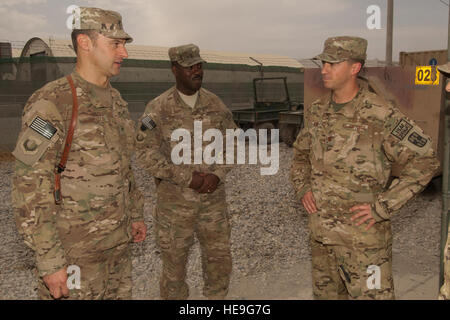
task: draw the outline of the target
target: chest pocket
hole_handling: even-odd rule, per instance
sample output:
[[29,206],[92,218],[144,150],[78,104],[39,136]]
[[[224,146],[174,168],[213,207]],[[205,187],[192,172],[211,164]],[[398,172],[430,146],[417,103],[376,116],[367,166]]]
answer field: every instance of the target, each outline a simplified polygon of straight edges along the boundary
[[125,139],[129,139],[133,140],[135,123],[131,120],[130,115],[127,104],[121,100],[115,103],[113,114],[113,118],[117,124],[121,138]]
[[315,160],[322,161],[324,157],[324,147],[326,147],[326,143],[325,134],[323,130],[323,125],[318,122],[313,122],[311,127],[309,131],[311,138],[311,160],[313,161]]
[[74,156],[77,155],[82,163],[86,164],[103,165],[102,155],[108,152],[108,147],[105,138],[105,129],[103,124],[104,120],[101,114],[93,112],[91,113],[78,114],[78,123],[75,131],[70,155]]
[[116,151],[121,154],[126,154],[130,157],[133,151],[134,141],[134,123],[129,119],[129,115],[126,104],[124,105],[119,101],[114,107],[112,113],[107,113],[105,116],[105,140],[108,147],[111,151]]
[[206,113],[202,116],[202,120],[203,132],[209,129],[217,129],[222,132],[223,132],[224,128],[223,121],[224,116],[221,112],[217,111],[211,111]]
[[326,138],[326,149],[324,157],[324,162],[330,164],[339,161],[351,162],[358,164],[364,161],[364,159],[367,155],[367,148],[371,146],[369,135],[368,125],[366,124],[346,122],[338,122],[331,127],[329,133]]
[[[170,113],[165,113],[160,115],[160,120],[157,124],[156,128],[149,131],[147,130],[149,134],[157,134],[159,137],[161,146],[166,156],[170,157],[172,150],[179,144],[183,145],[190,146],[191,142],[191,134],[193,137],[193,125],[188,125],[189,121],[188,116],[184,114]],[[172,141],[172,134],[174,138]]]

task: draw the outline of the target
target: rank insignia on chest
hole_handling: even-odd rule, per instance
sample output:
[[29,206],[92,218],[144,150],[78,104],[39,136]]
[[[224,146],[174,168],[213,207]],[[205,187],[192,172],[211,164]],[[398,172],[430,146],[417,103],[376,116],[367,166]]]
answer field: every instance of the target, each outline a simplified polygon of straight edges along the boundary
[[29,127],[44,137],[49,140],[53,137],[57,130],[55,127],[48,122],[38,116],[32,121],[32,122]]
[[144,131],[148,129],[151,130],[155,128],[156,127],[156,123],[148,116],[147,116],[142,119],[141,131]]

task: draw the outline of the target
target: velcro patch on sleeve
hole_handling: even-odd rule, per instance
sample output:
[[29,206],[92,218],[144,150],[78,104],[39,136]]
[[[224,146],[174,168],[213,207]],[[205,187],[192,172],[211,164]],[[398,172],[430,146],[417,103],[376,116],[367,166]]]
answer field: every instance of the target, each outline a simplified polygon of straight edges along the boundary
[[406,137],[413,127],[414,126],[404,119],[401,119],[392,131],[391,133],[392,135],[400,140],[402,140]]
[[49,140],[54,136],[57,130],[53,125],[38,116],[36,116],[36,117],[32,122],[29,127],[42,136]]
[[15,148],[12,153],[15,157],[15,158],[28,165],[32,166],[37,163],[40,159],[47,151],[59,139],[57,129],[50,123],[37,115],[19,138]]
[[408,137],[408,141],[412,143],[414,145],[420,148],[424,147],[428,141],[429,140],[418,133],[414,131]]
[[142,119],[141,131],[144,131],[148,129],[151,130],[155,128],[156,127],[156,123],[148,116],[147,116]]
[[431,147],[431,141],[428,137],[423,134],[421,130],[417,127],[414,127],[412,131],[405,140],[401,142],[401,143],[409,148],[409,149],[414,151],[421,155],[425,154]]

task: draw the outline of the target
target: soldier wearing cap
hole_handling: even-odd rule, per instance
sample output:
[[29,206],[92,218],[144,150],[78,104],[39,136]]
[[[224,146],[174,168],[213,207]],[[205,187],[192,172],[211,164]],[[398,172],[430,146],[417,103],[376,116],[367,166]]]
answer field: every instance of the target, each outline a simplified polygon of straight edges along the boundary
[[[121,16],[116,12],[84,7],[79,9],[79,17],[72,33],[73,44],[77,59],[75,70],[68,76],[49,83],[32,95],[24,108],[21,131],[13,154],[16,158],[12,197],[16,224],[26,243],[35,251],[38,282],[38,296],[42,299],[66,297],[73,299],[131,299],[131,272],[130,241],[138,242],[145,239],[146,227],[143,221],[143,202],[132,173],[130,161],[134,143],[134,123],[130,118],[127,104],[109,82],[110,77],[118,75],[123,61],[127,56],[125,44],[133,40],[123,29]],[[61,160],[66,144],[71,146],[66,161]],[[68,268],[71,273],[68,283]]]
[[[323,53],[315,57],[323,62],[321,73],[324,86],[331,91],[314,102],[305,111],[305,125],[294,143],[294,155],[291,170],[291,179],[296,193],[309,215],[310,237],[312,258],[313,294],[316,299],[394,299],[394,289],[392,271],[392,239],[390,217],[410,199],[425,187],[439,167],[430,138],[411,120],[406,117],[394,106],[383,98],[358,85],[357,76],[366,58],[367,41],[361,38],[344,36],[326,39]],[[400,164],[403,168],[399,176],[388,185],[393,163]]]
[[[446,300],[450,300],[450,226],[448,232],[447,240],[444,253],[444,283],[440,289],[439,299]],[[447,81],[445,89],[448,92],[450,92],[450,82],[448,78],[450,78],[450,62],[447,62],[446,64],[438,66],[438,69],[447,79]]]
[[[153,212],[157,245],[161,249],[162,265],[162,272],[160,280],[160,296],[164,299],[188,299],[189,290],[185,280],[189,250],[193,244],[195,234],[199,241],[201,250],[204,284],[203,294],[210,299],[222,299],[227,295],[232,265],[230,247],[230,224],[225,195],[225,178],[230,166],[218,164],[194,163],[194,152],[201,152],[208,143],[202,141],[194,151],[190,147],[195,146],[194,137],[194,128],[202,134],[209,129],[218,129],[225,137],[226,129],[236,129],[231,113],[220,99],[214,94],[202,88],[203,70],[201,65],[205,62],[200,56],[197,45],[190,44],[169,48],[169,56],[172,64],[171,68],[177,84],[147,104],[144,114],[140,118],[138,131],[136,135],[137,157],[141,165],[155,177],[157,188],[157,202]],[[185,129],[191,135],[181,142],[187,143],[188,153],[186,162],[173,161],[173,153],[180,141],[171,137],[176,129]]]
[[[445,77],[450,78],[450,62],[445,63],[447,64],[441,65],[437,67],[438,69]],[[450,92],[450,82],[448,81],[447,81],[445,89],[448,92]]]

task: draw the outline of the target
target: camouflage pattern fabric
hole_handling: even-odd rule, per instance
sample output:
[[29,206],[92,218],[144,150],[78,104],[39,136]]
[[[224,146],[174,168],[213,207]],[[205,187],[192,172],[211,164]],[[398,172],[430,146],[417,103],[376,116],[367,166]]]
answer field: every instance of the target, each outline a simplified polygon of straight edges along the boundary
[[[364,225],[357,227],[352,225],[350,220],[351,214],[348,212],[336,210],[335,214],[341,216],[333,221],[329,219],[324,219],[321,213],[310,214],[311,244],[313,289],[314,299],[394,299],[394,285],[392,273],[392,239],[390,222],[386,221],[376,223],[369,231],[364,230]],[[367,284],[371,277],[370,266],[379,266],[380,284],[380,289],[371,289]]]
[[[224,182],[227,172],[231,169],[231,165],[211,164],[194,164],[194,149],[191,153],[191,164],[173,165],[171,158],[171,150],[180,142],[171,140],[171,135],[174,130],[180,128],[187,129],[191,134],[191,146],[194,146],[194,120],[202,121],[202,133],[211,128],[217,128],[225,136],[226,129],[236,129],[231,113],[218,97],[205,89],[200,89],[198,99],[193,109],[182,101],[175,87],[173,87],[149,103],[139,121],[140,127],[136,137],[136,156],[143,167],[155,177],[157,185],[157,204],[153,214],[156,227],[156,240],[162,252],[163,267],[160,283],[160,294],[163,299],[187,299],[188,289],[185,279],[188,254],[195,234],[201,244],[203,270],[205,282],[204,295],[212,299],[224,298],[227,293],[231,268],[230,235],[230,226],[226,203]],[[219,186],[213,193],[200,194],[188,187],[194,171],[214,174],[220,178]],[[211,142],[203,142],[203,150]],[[147,127],[140,124],[147,123]]]
[[[367,269],[370,263],[381,268],[382,288],[375,292],[369,292],[364,288],[346,284],[348,295],[353,298],[376,298],[393,296],[391,265],[391,230],[389,217],[415,195],[422,191],[438,169],[439,163],[431,146],[431,141],[415,123],[406,117],[396,108],[380,97],[364,89],[360,89],[356,97],[350,102],[342,106],[332,105],[330,93],[315,101],[305,112],[305,125],[294,143],[294,154],[291,170],[291,177],[296,194],[300,200],[310,189],[314,196],[318,212],[310,215],[311,240],[330,247],[338,260],[347,249],[353,253],[341,262],[346,264],[350,280],[355,276],[358,282],[363,286],[365,282],[361,272]],[[349,208],[361,203],[371,203],[373,216],[377,222],[369,231],[365,231],[366,223],[358,227],[351,224]],[[387,186],[393,162],[404,166],[400,176]],[[337,295],[326,291],[330,286],[314,284],[314,293],[316,297]],[[324,265],[314,265],[312,270],[320,270]],[[339,260],[331,267],[339,271]]]
[[[130,253],[130,248],[128,244],[124,244],[117,247],[110,249],[91,257],[71,257],[68,263],[80,267],[80,289],[74,288],[69,291],[69,297],[61,299],[66,300],[132,300],[132,265]],[[41,299],[48,300],[53,299],[42,278],[38,277],[38,295]]]
[[136,187],[130,161],[134,144],[134,123],[130,118],[126,102],[122,99],[118,91],[109,86],[105,89],[86,82],[75,71],[72,75],[76,88],[79,105],[78,122],[75,131],[66,169],[61,176],[61,190],[64,201],[60,206],[56,205],[53,197],[54,181],[54,170],[60,159],[72,112],[72,95],[66,77],[48,84],[33,94],[25,106],[22,121],[22,127],[14,153],[16,160],[13,182],[12,199],[16,224],[25,241],[36,253],[36,264],[40,277],[51,274],[61,269],[79,257],[97,257],[118,246],[129,242],[131,238],[131,222],[143,221],[143,202],[140,191]]
[[[445,248],[444,257],[444,283],[442,287],[440,289],[439,299],[443,299],[450,300],[450,227],[449,227],[446,246]],[[441,65],[437,67],[440,72],[444,74],[447,78],[450,76],[450,62],[446,62],[448,63]]]
[[170,60],[173,62],[178,62],[181,66],[185,67],[189,67],[199,63],[207,63],[200,56],[200,52],[199,47],[193,44],[184,45],[170,48],[168,52]]
[[449,77],[450,73],[450,62],[446,62],[448,63],[441,65],[437,67],[439,71],[445,75],[445,76]]
[[163,264],[160,285],[160,294],[163,299],[187,299],[189,295],[189,289],[185,281],[186,275],[186,268],[189,251],[194,242],[195,233],[200,243],[204,284],[203,295],[211,299],[223,299],[228,292],[229,278],[231,270],[230,233],[231,231],[227,207],[225,201],[225,188],[223,184],[213,194],[193,195],[186,192],[182,195],[173,193],[165,187],[158,188],[158,202],[153,214],[155,225],[155,233],[157,244],[161,251]]
[[337,63],[346,60],[351,59],[362,60],[366,60],[367,40],[359,37],[340,36],[338,37],[332,37],[327,39],[324,44],[324,49],[322,53],[313,58],[314,59],[320,60],[331,63]]
[[[439,299],[444,300],[450,300],[450,236],[448,236],[444,254],[444,283],[440,289]],[[450,228],[449,226],[448,235],[450,235]]]
[[79,7],[79,17],[76,16],[76,12],[74,12],[74,17],[72,26],[73,30],[95,30],[106,37],[114,39],[125,39],[129,44],[133,41],[132,37],[123,30],[122,17],[118,12],[89,7]]

